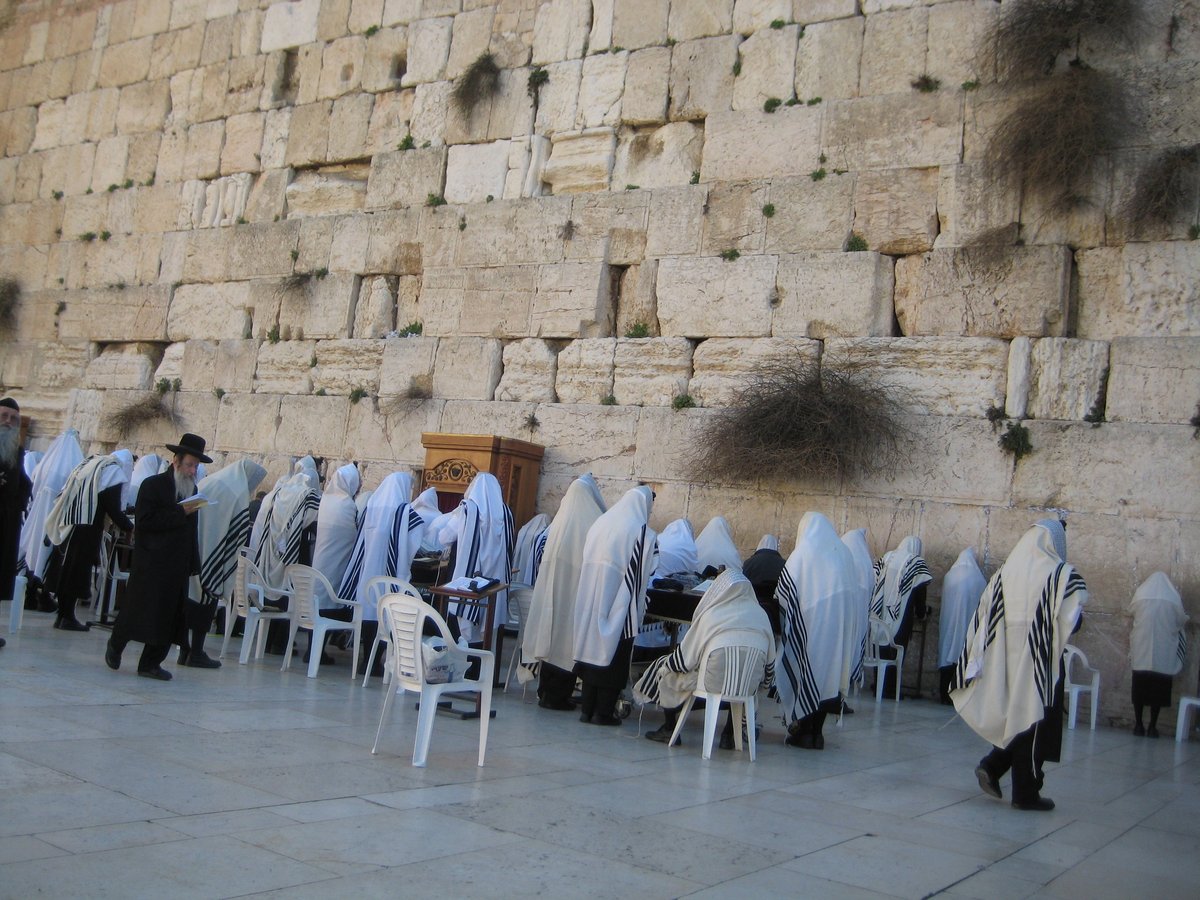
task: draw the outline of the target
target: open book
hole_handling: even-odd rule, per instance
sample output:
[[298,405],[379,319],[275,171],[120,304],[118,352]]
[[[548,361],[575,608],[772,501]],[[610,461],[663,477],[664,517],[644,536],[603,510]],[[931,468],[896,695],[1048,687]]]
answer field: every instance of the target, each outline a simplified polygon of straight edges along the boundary
[[198,493],[178,502],[185,511],[190,511],[202,508],[209,505],[215,505],[216,501],[209,498],[202,493]]

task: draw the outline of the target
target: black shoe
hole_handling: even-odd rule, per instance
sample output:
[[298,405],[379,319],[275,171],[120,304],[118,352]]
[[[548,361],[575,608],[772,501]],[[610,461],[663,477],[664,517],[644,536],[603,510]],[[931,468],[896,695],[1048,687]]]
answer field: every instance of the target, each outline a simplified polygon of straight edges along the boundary
[[185,647],[181,647],[177,659],[177,664],[180,666],[186,666],[190,657],[190,648]]
[[52,599],[43,594],[38,600],[38,603],[37,607],[38,611],[49,613],[58,611],[57,603]]
[[203,650],[191,652],[185,665],[189,667],[208,669],[214,669],[221,668],[222,663],[208,656]]
[[1024,811],[1050,811],[1054,809],[1055,805],[1054,801],[1048,798],[1038,796],[1031,800],[1018,802],[1014,800],[1011,805],[1016,809]]
[[975,773],[979,785],[982,791],[992,797],[998,799],[1002,799],[1002,793],[998,779],[992,776],[991,774],[984,766],[980,765],[975,768]]
[[621,719],[614,714],[594,713],[590,720],[591,724],[596,725],[612,727],[621,725]]
[[154,667],[156,668],[144,670],[139,669],[137,674],[141,677],[150,678],[163,681],[168,681],[172,680],[172,674],[168,671],[159,666]]
[[823,735],[819,734],[812,735],[812,749],[817,750],[823,750],[825,746]]
[[6,643],[5,639],[1,638],[0,639],[0,649],[2,649],[6,644]]
[[76,632],[86,632],[90,630],[90,626],[80,622],[73,618],[71,619],[61,619],[55,622],[54,628],[61,630]]
[[[646,739],[664,744],[668,743],[674,730],[674,726],[665,724],[655,730],[645,734]],[[671,746],[681,746],[682,742],[681,738],[677,738]]]
[[1146,736],[1146,731],[1142,723],[1136,723],[1133,729],[1134,736]]
[[592,714],[582,713],[579,720],[581,723],[590,724],[592,721]]
[[1147,727],[1146,736],[1150,738],[1157,738],[1160,736],[1157,727],[1154,725]]
[[843,700],[842,704],[841,709],[842,714],[847,715],[855,714],[855,710],[852,708]]
[[104,658],[107,666],[114,671],[119,669],[121,662],[121,653],[114,649],[110,640],[106,645]]
[[576,704],[569,700],[555,700],[543,698],[538,701],[538,707],[545,709],[559,711],[572,711],[576,709]]
[[718,745],[719,749],[724,750],[731,750],[735,749],[735,743],[733,734],[730,732],[722,732],[719,738]]
[[814,749],[813,736],[804,732],[803,734],[789,734],[784,743],[790,746],[805,749]]

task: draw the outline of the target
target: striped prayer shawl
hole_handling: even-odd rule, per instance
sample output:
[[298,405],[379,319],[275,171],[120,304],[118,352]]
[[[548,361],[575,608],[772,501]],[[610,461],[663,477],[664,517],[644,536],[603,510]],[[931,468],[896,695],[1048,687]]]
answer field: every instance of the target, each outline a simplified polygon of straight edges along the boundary
[[1186,633],[1181,630],[1178,637],[1177,650],[1177,658],[1181,668],[1186,660],[1188,641]]
[[[386,571],[381,574],[397,577],[399,566],[399,550],[403,533],[424,529],[424,521],[408,503],[402,503],[395,511],[390,529],[386,562]],[[359,532],[348,566],[338,589],[338,597],[348,601],[357,599],[365,559],[366,545],[366,536],[360,521]]]
[[985,651],[994,642],[999,629],[1004,621],[1004,601],[1003,584],[1000,578],[994,578],[990,586],[990,593],[983,598],[977,607],[969,627],[963,650],[955,666],[950,691],[957,690],[966,686],[975,676],[968,676],[969,663],[978,632],[983,629],[985,633],[980,650]]
[[[461,539],[456,552],[461,553],[466,550],[465,558],[456,561],[455,572],[470,576],[480,575],[490,578],[497,577],[507,581],[507,574],[511,572],[515,541],[514,519],[508,506],[503,506],[503,545],[502,574],[481,571],[481,557],[485,553],[483,529],[480,520],[480,507],[474,501],[463,500],[466,511],[466,522],[462,532],[466,540],[465,545]],[[481,627],[487,611],[482,604],[465,604],[460,604],[455,614]],[[505,596],[502,592],[496,599],[497,607]]]
[[807,649],[808,640],[806,627],[801,611],[800,597],[792,576],[786,567],[781,571],[776,593],[783,619],[782,653],[780,669],[794,699],[792,709],[784,711],[793,719],[800,719],[815,712],[821,701],[820,693],[814,677]]
[[[661,693],[662,677],[663,673],[668,671],[684,675],[689,669],[683,657],[683,645],[679,644],[668,654],[653,661],[638,681],[635,689],[638,694],[645,698],[645,702],[662,705]],[[760,689],[771,687],[776,679],[774,661],[766,661]]]
[[91,524],[95,518],[102,486],[104,470],[111,466],[121,467],[119,461],[110,455],[89,457],[71,471],[46,520],[46,535],[52,545],[59,546],[67,540],[75,526]]
[[882,559],[875,563],[875,587],[872,598],[871,615],[881,619],[885,618],[898,623],[903,616],[907,604],[918,578],[924,576],[924,581],[932,580],[932,576],[923,558],[915,556],[906,567],[900,579],[896,601],[885,607],[885,586],[886,580],[883,576],[884,563]]
[[250,533],[251,523],[248,506],[234,515],[222,539],[207,555],[202,564],[200,576],[203,598],[202,605],[215,605],[227,592],[228,586],[236,571],[238,554]]
[[626,568],[623,584],[623,588],[629,598],[629,605],[622,634],[623,639],[636,637],[644,610],[639,602],[646,580],[643,576],[644,554],[647,526],[643,524],[634,543],[630,559]]

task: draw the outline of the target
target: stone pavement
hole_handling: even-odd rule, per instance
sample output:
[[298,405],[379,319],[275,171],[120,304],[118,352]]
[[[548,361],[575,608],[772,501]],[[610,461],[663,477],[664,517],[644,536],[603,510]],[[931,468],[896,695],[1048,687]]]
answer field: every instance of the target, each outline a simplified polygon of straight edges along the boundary
[[1200,878],[1200,742],[1155,741],[1104,728],[1066,732],[1063,764],[1048,769],[1046,793],[1059,803],[1051,814],[1020,813],[980,793],[971,770],[985,746],[942,706],[917,700],[878,705],[863,695],[841,728],[829,724],[823,753],[787,748],[778,718],[767,719],[755,763],[726,750],[700,759],[701,715],[692,715],[683,749],[672,750],[636,737],[636,718],[616,730],[581,725],[572,714],[542,711],[516,693],[497,694],[485,769],[474,766],[478,724],[439,717],[426,769],[410,767],[415,713],[411,703],[397,704],[379,756],[369,755],[383,694],[377,681],[366,689],[350,682],[344,657],[309,681],[298,659],[281,675],[278,656],[242,668],[230,659],[220,671],[178,669],[171,684],[135,678],[137,645],[131,646],[119,673],[102,665],[103,631],[55,634],[46,615],[31,613],[0,655],[0,897],[99,897],[380,896],[736,897],[754,895],[842,897],[1195,897]]

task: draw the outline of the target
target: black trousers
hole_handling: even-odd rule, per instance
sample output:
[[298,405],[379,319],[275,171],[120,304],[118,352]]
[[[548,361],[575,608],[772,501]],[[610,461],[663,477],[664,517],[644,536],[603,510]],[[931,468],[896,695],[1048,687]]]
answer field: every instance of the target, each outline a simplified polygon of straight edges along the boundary
[[550,702],[562,703],[570,700],[575,687],[576,679],[574,673],[552,665],[546,662],[541,662],[539,669],[539,675],[538,698]]
[[1011,769],[1012,773],[1012,799],[1014,803],[1027,803],[1037,800],[1044,778],[1042,770],[1043,760],[1037,751],[1035,736],[1040,723],[1014,737],[1005,748],[993,747],[992,751],[979,762],[997,781]]
[[[170,650],[170,644],[152,644],[146,643],[143,648],[138,665],[138,672],[152,670],[159,667],[166,658]],[[128,635],[127,616],[118,615],[108,644],[120,656],[131,639]]]

